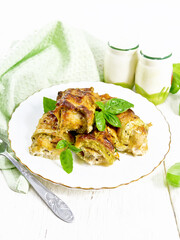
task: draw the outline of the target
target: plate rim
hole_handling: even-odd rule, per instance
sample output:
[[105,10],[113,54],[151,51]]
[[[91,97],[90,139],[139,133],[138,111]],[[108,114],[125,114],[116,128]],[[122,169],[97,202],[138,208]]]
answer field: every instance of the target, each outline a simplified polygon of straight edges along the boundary
[[[140,94],[140,97],[146,101],[154,106],[156,110],[160,112],[160,113],[164,119],[168,127],[169,135],[168,149],[167,150],[163,157],[157,165],[149,172],[145,174],[144,174],[138,178],[130,181],[128,182],[122,183],[115,186],[103,187],[86,187],[74,186],[70,186],[60,182],[56,182],[52,180],[45,177],[38,173],[36,173],[29,168],[26,164],[22,162],[20,158],[16,156],[16,152],[15,151],[12,147],[11,140],[9,136],[9,126],[14,113],[15,113],[16,109],[18,109],[22,103],[23,103],[29,98],[45,89],[50,89],[50,88],[62,85],[68,85],[81,83],[82,85],[83,83],[94,84],[99,83],[105,85],[109,84],[114,86],[114,84],[102,82],[90,82],[82,81],[80,82],[74,82],[62,83],[50,86],[46,88],[41,88],[43,89],[38,90],[24,100],[16,106],[16,107],[13,111],[8,122],[8,126],[7,130],[9,143],[10,143],[10,147],[14,154],[21,164],[29,170],[31,174],[41,178],[46,181],[49,182],[50,182],[55,185],[62,186],[71,189],[91,190],[98,190],[113,189],[117,188],[121,186],[126,186],[134,182],[136,182],[145,177],[149,175],[155,171],[161,164],[165,159],[169,152],[171,147],[171,138],[172,134],[171,132],[170,125],[166,118],[160,109],[159,109],[152,103],[142,96]],[[130,89],[124,88],[127,89],[125,90],[130,92],[131,91],[135,94],[139,94]],[[123,87],[119,86],[121,89],[123,89]]]

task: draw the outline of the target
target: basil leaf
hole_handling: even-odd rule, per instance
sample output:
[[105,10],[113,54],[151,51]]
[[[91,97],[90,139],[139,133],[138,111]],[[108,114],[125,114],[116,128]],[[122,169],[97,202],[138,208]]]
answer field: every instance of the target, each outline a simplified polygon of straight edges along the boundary
[[82,150],[78,148],[73,145],[70,144],[68,145],[70,150],[76,153],[83,151]]
[[95,118],[96,126],[99,131],[104,131],[105,129],[106,124],[105,126],[105,120],[104,115],[102,111],[100,112],[96,111],[95,114]]
[[121,127],[121,123],[118,117],[117,116],[112,114],[108,112],[104,112],[104,116],[107,121],[108,122],[110,122],[108,123],[115,127]]
[[60,158],[61,164],[63,168],[68,174],[72,172],[73,168],[73,159],[72,154],[70,150],[71,149],[67,149],[63,151],[62,151],[60,155]]
[[175,164],[168,169],[166,177],[168,183],[173,186],[178,187],[180,187],[180,163],[177,163]]
[[56,105],[56,101],[52,99],[44,97],[43,96],[43,101],[44,113],[46,113],[50,111],[53,111],[55,109]]
[[133,107],[135,106],[131,103],[125,100],[116,98],[113,98],[109,100],[105,103],[105,111],[112,114],[119,114],[127,110],[132,107]]
[[173,72],[173,77],[172,84],[170,89],[170,93],[174,94],[178,92],[180,88],[180,72],[179,74],[175,72]]
[[56,149],[60,149],[65,148],[68,144],[69,143],[65,140],[61,140],[57,143],[56,148]]
[[106,105],[102,102],[96,102],[96,103],[101,110],[104,110],[105,106]]
[[80,152],[82,150],[76,147],[66,140],[61,140],[57,143],[56,148],[57,149],[61,149],[67,147],[64,151],[61,152],[60,157],[61,164],[63,168],[67,173],[71,173],[73,169],[73,159],[71,151],[75,152],[76,153]]

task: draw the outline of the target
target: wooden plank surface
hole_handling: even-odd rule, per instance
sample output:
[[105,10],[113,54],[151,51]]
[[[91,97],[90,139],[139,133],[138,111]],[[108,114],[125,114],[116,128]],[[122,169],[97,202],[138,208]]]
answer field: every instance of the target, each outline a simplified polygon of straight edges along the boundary
[[[180,118],[178,115],[178,108],[180,101],[179,95],[169,95],[167,102],[159,107],[166,117],[170,124],[172,135],[172,140],[171,149],[166,159],[165,164],[158,167],[152,174],[137,182],[113,190],[87,191],[68,189],[60,186],[56,186],[42,180],[44,184],[54,192],[70,206],[75,216],[75,220],[72,224],[68,224],[58,219],[47,207],[31,188],[28,194],[15,193],[8,188],[0,171],[0,240],[9,240],[14,239],[25,240],[54,240],[58,239],[93,240],[119,239],[126,240],[132,239],[137,240],[149,240],[170,239],[175,240],[179,239],[180,219],[180,188],[174,188],[166,185],[165,177],[167,169],[176,162],[180,162],[179,156],[180,148]],[[180,55],[179,38],[177,31],[179,26],[178,1],[169,1],[169,5],[163,1],[163,12],[160,2],[155,1],[155,5],[150,6],[143,1],[133,1],[125,6],[120,3],[115,9],[113,3],[108,6],[104,3],[98,6],[82,4],[74,12],[77,2],[74,2],[73,8],[66,0],[66,4],[59,6],[59,1],[53,1],[51,5],[35,1],[28,5],[22,1],[13,1],[13,3],[7,0],[2,7],[3,10],[0,17],[1,23],[1,50],[3,50],[5,45],[10,46],[12,41],[22,39],[34,29],[56,19],[62,20],[81,27],[103,39],[107,37],[114,23],[119,26],[118,30],[130,26],[137,32],[140,31],[141,40],[150,37],[149,30],[153,39],[155,35],[153,31],[155,29],[166,34],[166,40],[169,39],[174,51],[174,55],[178,63]],[[163,24],[156,25],[160,16],[160,12]]]
[[176,162],[178,162],[180,137],[180,129],[179,125],[180,119],[178,112],[180,94],[172,95],[170,94],[166,102],[158,107],[169,122],[172,136],[171,141],[171,148],[166,158],[165,163],[160,165],[152,174],[137,182],[111,190],[90,191],[76,190],[54,185],[48,182],[41,180],[48,187],[67,203],[71,208],[75,216],[75,221],[71,224],[64,223],[56,217],[52,213],[31,188],[28,194],[19,194],[12,191],[8,188],[1,173],[0,174],[0,190],[1,194],[0,203],[0,222],[1,224],[0,239],[5,240],[9,240],[13,238],[24,239],[49,239],[57,239],[61,238],[66,239],[110,239],[113,235],[113,239],[135,239],[139,240],[149,239],[153,240],[160,239],[179,239],[180,219],[180,209],[179,205],[180,199],[180,188],[175,188],[167,186],[165,178],[167,169]]
[[1,223],[0,239],[4,240],[17,239],[32,239],[36,240],[43,239],[75,239],[79,240],[84,239],[113,239],[129,239],[135,239],[139,240],[148,239],[171,239],[175,240],[179,238],[173,211],[169,197],[169,194],[164,182],[164,167],[162,164],[154,173],[138,182],[126,186],[111,190],[91,191],[76,190],[68,189],[43,181],[43,183],[65,201],[71,208],[75,216],[75,220],[72,224],[68,224],[60,220],[51,212],[31,188],[29,193],[25,195],[12,192],[6,185],[2,175],[0,175],[0,191],[2,196],[0,201]]
[[[167,99],[166,102],[158,107],[163,113],[168,121],[170,125],[171,135],[172,135],[171,140],[171,149],[167,157],[165,162],[166,170],[174,164],[180,161],[179,154],[180,156],[180,121],[179,110],[180,98],[180,94],[179,91],[176,95],[170,94]],[[177,227],[179,232],[179,237],[180,235],[180,188],[174,187],[167,185],[168,191],[169,189],[170,200],[172,201],[172,205],[174,210],[175,218],[177,223]]]
[[[178,126],[179,118],[177,114],[177,110],[174,105],[177,101],[177,96],[170,96],[165,104],[158,107],[166,117],[170,124],[172,136],[172,140],[171,149],[166,159],[165,164],[161,164],[152,174],[137,182],[111,190],[89,191],[70,189],[64,187],[58,186],[40,179],[43,183],[67,203],[71,208],[75,216],[75,220],[72,224],[68,224],[58,219],[47,207],[31,188],[28,194],[19,194],[12,191],[8,188],[1,173],[0,174],[0,190],[1,194],[0,203],[0,220],[1,226],[0,239],[5,240],[9,240],[13,238],[24,239],[38,239],[57,239],[61,238],[66,239],[110,239],[113,235],[113,239],[135,239],[140,240],[149,239],[153,240],[160,239],[179,239],[180,215],[179,207],[180,197],[180,189],[167,186],[165,179],[165,166],[168,167],[178,161],[177,156],[179,150],[180,130]],[[171,106],[174,106],[174,111]]]

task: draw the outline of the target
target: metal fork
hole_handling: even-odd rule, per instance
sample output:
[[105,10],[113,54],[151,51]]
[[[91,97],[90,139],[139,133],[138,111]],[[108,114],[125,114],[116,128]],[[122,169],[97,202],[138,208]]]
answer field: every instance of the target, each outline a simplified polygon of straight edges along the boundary
[[7,150],[8,146],[6,142],[0,138],[0,155],[2,155],[9,159],[14,165],[21,173],[27,180],[31,185],[37,193],[57,217],[64,221],[69,223],[73,221],[74,219],[73,213],[72,212],[68,206],[59,198],[53,193],[48,189],[31,174],[24,166],[9,154]]

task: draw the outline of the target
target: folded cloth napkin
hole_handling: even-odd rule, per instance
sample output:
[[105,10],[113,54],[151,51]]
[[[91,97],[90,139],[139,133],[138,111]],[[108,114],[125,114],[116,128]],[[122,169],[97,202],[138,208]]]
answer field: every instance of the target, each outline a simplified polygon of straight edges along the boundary
[[[8,140],[7,132],[8,128],[8,123],[15,108],[24,100],[35,92],[48,87],[65,82],[82,81],[103,81],[103,71],[104,43],[85,32],[81,30],[75,29],[60,22],[56,22],[48,25],[39,31],[34,33],[26,39],[15,44],[4,57],[0,60],[0,134],[2,135]],[[0,168],[10,188],[15,191],[26,193],[29,186],[26,180],[10,162],[3,157],[0,157]]]

